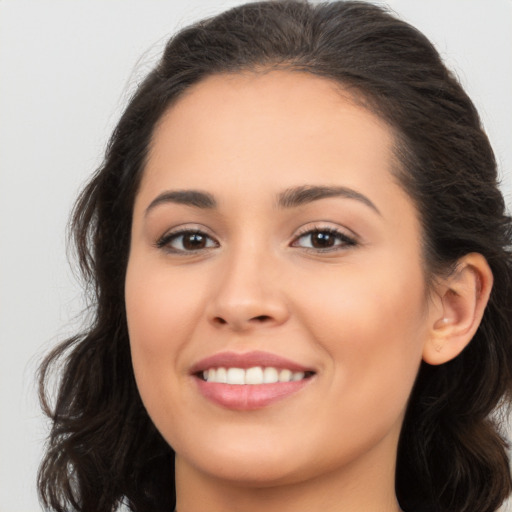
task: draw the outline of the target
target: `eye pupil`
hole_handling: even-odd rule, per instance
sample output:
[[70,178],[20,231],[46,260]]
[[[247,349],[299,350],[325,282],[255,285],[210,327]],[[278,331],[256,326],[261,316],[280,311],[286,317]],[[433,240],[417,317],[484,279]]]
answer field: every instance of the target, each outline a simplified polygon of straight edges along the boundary
[[182,243],[184,248],[190,250],[202,249],[206,247],[206,237],[199,233],[189,233],[191,234],[184,235]]
[[316,232],[311,235],[311,240],[313,248],[321,248],[332,247],[333,243],[335,240],[334,236],[330,233],[326,232]]

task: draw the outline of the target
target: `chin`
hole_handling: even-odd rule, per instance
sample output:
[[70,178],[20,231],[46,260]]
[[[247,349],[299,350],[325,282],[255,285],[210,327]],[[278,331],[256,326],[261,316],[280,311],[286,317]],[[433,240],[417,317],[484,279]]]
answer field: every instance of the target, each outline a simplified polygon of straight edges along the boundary
[[253,443],[246,438],[237,442],[233,439],[229,442],[217,443],[213,446],[203,446],[199,443],[194,446],[193,450],[181,452],[178,447],[176,458],[177,471],[180,465],[195,467],[202,473],[217,479],[231,482],[250,487],[269,487],[274,485],[290,483],[308,478],[304,473],[304,468],[308,466],[303,454],[296,449],[291,451],[286,449],[282,442],[275,446],[264,446],[253,439]]

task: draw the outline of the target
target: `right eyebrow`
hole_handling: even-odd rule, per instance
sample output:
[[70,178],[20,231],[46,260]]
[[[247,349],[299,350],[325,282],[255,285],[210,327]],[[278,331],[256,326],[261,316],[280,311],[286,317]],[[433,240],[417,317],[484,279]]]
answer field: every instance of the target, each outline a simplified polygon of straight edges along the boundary
[[145,217],[152,209],[161,204],[172,203],[185,205],[203,209],[213,209],[217,207],[217,203],[214,197],[209,193],[198,190],[169,190],[171,191],[166,191],[158,195],[148,206],[145,211]]

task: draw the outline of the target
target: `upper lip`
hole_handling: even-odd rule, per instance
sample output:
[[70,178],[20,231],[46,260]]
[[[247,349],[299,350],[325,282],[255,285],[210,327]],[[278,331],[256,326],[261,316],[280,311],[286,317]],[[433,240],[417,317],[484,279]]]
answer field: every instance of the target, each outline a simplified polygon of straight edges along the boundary
[[238,368],[247,369],[253,367],[274,367],[278,369],[288,369],[295,372],[313,372],[313,369],[304,366],[296,362],[278,355],[262,351],[254,351],[243,353],[238,353],[229,351],[218,353],[200,360],[191,367],[191,373],[194,374],[213,368]]

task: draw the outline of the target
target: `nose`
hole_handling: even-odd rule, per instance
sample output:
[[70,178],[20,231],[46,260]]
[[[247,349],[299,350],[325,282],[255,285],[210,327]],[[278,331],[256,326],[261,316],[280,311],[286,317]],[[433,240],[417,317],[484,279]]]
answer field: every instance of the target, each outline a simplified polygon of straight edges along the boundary
[[222,328],[240,332],[280,325],[286,322],[289,316],[289,309],[285,291],[284,281],[275,262],[270,258],[253,251],[244,251],[244,253],[226,260],[215,279],[208,310],[209,321],[217,328]]

